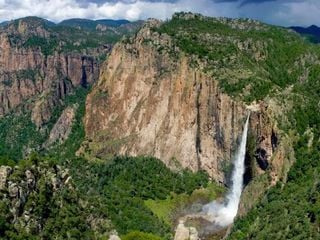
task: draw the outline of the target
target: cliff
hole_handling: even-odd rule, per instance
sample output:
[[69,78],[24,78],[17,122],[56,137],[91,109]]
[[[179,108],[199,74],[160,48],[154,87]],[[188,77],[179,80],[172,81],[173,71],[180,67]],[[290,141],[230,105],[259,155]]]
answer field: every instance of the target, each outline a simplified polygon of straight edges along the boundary
[[[70,26],[58,25],[43,19],[35,17],[28,17],[11,21],[0,28],[0,124],[1,134],[0,155],[7,155],[14,159],[22,158],[34,150],[38,151],[49,146],[44,142],[62,143],[65,139],[56,139],[57,136],[66,137],[70,132],[74,121],[66,123],[61,115],[64,109],[71,105],[70,100],[72,98],[73,103],[81,102],[87,93],[78,94],[81,89],[89,89],[98,78],[101,63],[108,55],[115,40],[120,38],[125,34],[132,34],[142,23],[128,23],[114,28],[116,32],[80,29]],[[56,124],[56,130],[51,128]],[[57,124],[60,116],[62,120]],[[49,137],[51,130],[54,132]],[[128,29],[122,29],[125,25]],[[78,112],[83,110],[77,109]]]
[[[0,116],[3,116],[12,110],[22,105],[26,108],[32,110],[32,120],[39,128],[50,120],[52,109],[62,100],[76,88],[80,86],[86,87],[94,82],[97,78],[99,74],[99,68],[96,56],[89,56],[76,53],[60,53],[55,51],[50,55],[45,55],[39,48],[29,47],[24,47],[25,42],[24,37],[25,32],[30,29],[21,24],[17,28],[17,32],[13,31],[11,24],[7,30],[0,31],[0,87]],[[30,34],[37,34],[31,36],[44,36],[49,39],[53,37],[42,28],[40,26],[35,33],[30,30]],[[13,38],[18,38],[22,38],[21,43],[13,43]]]
[[[89,158],[103,158],[117,154],[128,155],[151,155],[160,159],[173,169],[177,167],[188,168],[196,171],[201,169],[207,171],[211,177],[217,181],[226,183],[228,175],[231,169],[231,160],[235,153],[242,130],[244,121],[249,111],[246,103],[234,98],[223,92],[216,77],[205,72],[205,64],[201,63],[196,67],[192,66],[194,59],[179,48],[168,34],[162,34],[155,30],[160,27],[162,23],[151,19],[135,37],[122,42],[115,46],[107,62],[102,68],[99,80],[87,98],[85,122],[86,140],[80,151]],[[248,163],[249,177],[255,172],[263,173],[277,147],[273,139],[278,139],[274,121],[270,120],[272,109],[268,108],[268,104],[262,102],[255,106],[251,115],[250,126],[254,142],[254,155]],[[252,167],[257,158],[260,165],[253,169]]]

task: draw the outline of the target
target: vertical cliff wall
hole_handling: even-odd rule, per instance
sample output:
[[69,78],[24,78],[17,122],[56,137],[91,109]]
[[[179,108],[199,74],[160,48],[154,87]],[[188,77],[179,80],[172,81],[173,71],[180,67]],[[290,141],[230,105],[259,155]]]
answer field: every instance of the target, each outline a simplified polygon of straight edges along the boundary
[[[155,32],[151,29],[161,24],[156,21],[149,21],[136,37],[125,41],[115,46],[107,62],[102,68],[100,78],[87,100],[85,123],[87,139],[80,150],[84,155],[89,153],[88,157],[104,158],[117,154],[140,155],[149,155],[156,156],[170,166],[174,168],[177,164],[195,171],[201,169],[207,171],[216,181],[225,182],[226,173],[231,171],[231,160],[235,152],[248,109],[243,102],[234,100],[219,89],[218,83],[214,78],[206,75],[202,69],[192,67],[191,59],[175,46],[168,35]],[[266,165],[273,152],[271,144],[272,127],[271,122],[266,125],[263,119],[268,117],[261,112],[263,106],[257,105],[250,122],[257,144],[261,149]]]
[[[50,120],[53,109],[70,93],[79,86],[87,87],[93,83],[98,78],[99,74],[98,58],[108,53],[110,49],[109,44],[101,47],[87,49],[85,44],[80,51],[73,51],[80,43],[75,41],[73,37],[70,33],[64,33],[63,30],[50,25],[46,20],[34,17],[30,17],[13,21],[6,26],[0,29],[0,118],[11,111],[18,112],[22,110],[27,110],[32,111],[32,120],[39,129]],[[81,38],[76,40],[81,42]]]
[[18,48],[12,45],[9,38],[6,33],[0,33],[0,115],[4,115],[10,111],[23,103],[35,101],[35,105],[31,104],[29,107],[33,109],[33,120],[38,127],[50,119],[50,109],[52,108],[69,93],[75,88],[81,85],[85,87],[90,84],[92,84],[99,74],[99,68],[97,62],[93,56],[92,57],[74,53],[67,54],[55,52],[54,55],[46,56],[39,50],[28,48]]

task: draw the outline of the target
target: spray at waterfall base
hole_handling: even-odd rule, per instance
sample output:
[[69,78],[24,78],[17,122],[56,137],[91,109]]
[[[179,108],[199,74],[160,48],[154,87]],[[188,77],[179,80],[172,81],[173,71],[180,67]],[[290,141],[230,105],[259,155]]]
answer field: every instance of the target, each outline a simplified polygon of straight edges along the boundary
[[201,235],[204,234],[211,234],[220,231],[228,226],[233,223],[233,221],[237,214],[242,190],[243,188],[243,176],[245,172],[245,159],[247,136],[250,115],[248,115],[244,127],[242,135],[241,142],[234,160],[234,166],[232,174],[232,185],[223,202],[214,201],[207,204],[202,207],[201,213],[188,215],[181,219],[181,221],[186,222],[191,225],[196,225],[197,229]]

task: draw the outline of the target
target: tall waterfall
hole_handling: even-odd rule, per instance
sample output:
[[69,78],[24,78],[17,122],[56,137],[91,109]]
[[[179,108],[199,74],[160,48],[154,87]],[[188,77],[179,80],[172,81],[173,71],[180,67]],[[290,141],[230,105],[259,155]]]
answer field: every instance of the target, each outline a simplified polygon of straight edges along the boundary
[[248,115],[243,131],[241,141],[234,163],[234,168],[232,174],[232,185],[225,199],[225,203],[220,203],[216,201],[211,202],[203,207],[203,211],[215,225],[222,227],[228,226],[232,223],[234,219],[237,214],[241,194],[243,186],[243,177],[245,170],[245,157],[247,137],[248,128],[249,120],[250,115]]

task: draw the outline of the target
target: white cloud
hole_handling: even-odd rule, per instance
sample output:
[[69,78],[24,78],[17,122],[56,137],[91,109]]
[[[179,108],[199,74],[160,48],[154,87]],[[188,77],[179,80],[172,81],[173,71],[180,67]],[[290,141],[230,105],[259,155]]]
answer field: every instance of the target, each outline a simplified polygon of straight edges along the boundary
[[201,12],[208,15],[216,15],[220,12],[224,12],[222,8],[218,11],[215,10],[222,5],[214,3],[210,0],[200,0],[196,1],[190,0],[180,0],[176,2],[147,2],[143,1],[121,2],[111,3],[113,2],[107,2],[103,4],[90,3],[85,6],[79,3],[75,0],[26,0],[22,1],[12,0],[0,0],[0,6],[2,6],[2,10],[0,12],[0,20],[8,20],[33,15],[46,18],[50,20],[57,21],[68,18],[92,18],[96,19],[101,18],[116,18],[114,19],[125,18],[130,20],[145,19],[151,17],[163,19],[169,18],[175,11],[188,11]]
[[288,3],[286,4],[288,11],[286,16],[285,12],[282,16],[283,20],[288,22],[288,25],[303,25],[320,24],[320,1],[318,0],[312,0],[308,1],[298,2],[292,3]]
[[27,16],[39,16],[56,22],[70,18],[82,18],[99,19],[104,18],[121,19],[125,18],[130,20],[145,19],[150,17],[162,19],[170,18],[173,13],[179,11],[187,11],[198,12],[210,16],[247,17],[258,19],[272,24],[289,25],[301,25],[320,24],[320,19],[318,16],[320,12],[320,0],[313,0],[301,1],[297,0],[269,1],[258,4],[246,4],[241,7],[233,1],[222,1],[218,2],[211,0],[189,0],[165,1],[145,1],[139,0],[135,1],[131,0],[123,1],[110,1],[103,3],[99,0],[91,0],[84,4],[85,1],[75,0],[0,0],[0,21],[9,20]]

